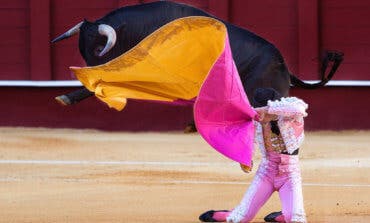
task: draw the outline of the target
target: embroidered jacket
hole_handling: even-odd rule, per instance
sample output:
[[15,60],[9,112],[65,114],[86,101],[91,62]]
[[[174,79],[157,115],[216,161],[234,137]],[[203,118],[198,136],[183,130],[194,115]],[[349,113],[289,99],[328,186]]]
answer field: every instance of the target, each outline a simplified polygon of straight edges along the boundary
[[[277,115],[278,117],[278,126],[280,130],[280,133],[285,145],[287,152],[291,154],[300,147],[304,139],[304,122],[303,118],[307,116],[306,110],[308,106],[304,101],[295,97],[286,97],[279,100],[273,101],[268,101],[268,109],[267,113]],[[266,156],[266,150],[263,135],[262,125],[258,122],[254,122],[256,129],[256,141],[264,158]]]

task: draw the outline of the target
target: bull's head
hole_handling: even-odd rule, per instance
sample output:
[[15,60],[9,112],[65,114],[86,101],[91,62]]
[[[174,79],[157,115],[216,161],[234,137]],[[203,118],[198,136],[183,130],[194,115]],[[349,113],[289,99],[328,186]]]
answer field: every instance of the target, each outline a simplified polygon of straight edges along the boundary
[[117,37],[116,32],[110,25],[93,23],[85,20],[79,23],[73,27],[63,34],[54,39],[52,43],[68,38],[79,33],[81,33],[79,37],[79,49],[81,54],[89,66],[90,65],[96,65],[101,64],[108,61],[110,59],[104,57],[114,46],[116,42]]

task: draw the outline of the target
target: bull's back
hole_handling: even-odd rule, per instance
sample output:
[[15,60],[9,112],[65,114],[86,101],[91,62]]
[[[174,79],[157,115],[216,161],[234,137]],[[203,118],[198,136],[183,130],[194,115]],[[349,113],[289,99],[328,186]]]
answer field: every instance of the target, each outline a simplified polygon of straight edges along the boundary
[[[289,87],[289,82],[287,69],[284,64],[277,73],[276,69],[272,75],[260,74],[253,72],[256,63],[261,62],[269,63],[268,61],[261,61],[260,55],[265,54],[267,58],[271,58],[270,63],[276,63],[281,57],[280,52],[276,49],[274,45],[261,37],[249,31],[219,19],[199,9],[183,4],[166,1],[150,3],[124,7],[116,10],[96,21],[110,25],[117,30],[123,25],[123,31],[120,32],[124,41],[120,41],[116,47],[120,48],[114,58],[127,51],[136,45],[146,37],[162,26],[176,19],[191,16],[202,16],[211,17],[219,20],[225,24],[227,28],[234,60],[242,80],[245,89],[248,95],[252,95],[253,91],[256,87],[274,87],[284,95]],[[280,82],[284,83],[283,87],[276,84]],[[265,83],[274,83],[269,86]],[[261,83],[261,78],[266,79]]]
[[223,22],[227,27],[234,59],[238,68],[241,68],[247,64],[253,57],[259,49],[272,44],[253,33],[245,29],[241,28],[219,19],[201,10],[188,5],[166,1],[150,3],[123,7],[112,12],[97,21],[97,22],[111,25],[114,28],[119,30],[121,26],[124,26],[121,38],[124,38],[125,41],[119,43],[123,51],[122,53],[130,49],[136,45],[147,36],[162,26],[176,19],[189,16],[203,16],[215,18]]
[[118,38],[119,40],[114,48],[116,52],[112,59],[131,49],[146,37],[164,25],[176,19],[191,16],[200,16],[213,17],[202,10],[183,4],[175,3],[174,2],[160,1],[161,2],[156,2],[137,5],[123,7],[114,11],[113,11],[95,22],[107,24],[113,27],[118,34]]
[[149,34],[155,31],[155,30],[168,23],[179,18],[190,16],[201,16],[212,17],[211,15],[199,9],[183,4],[171,2],[163,1],[155,2],[137,5],[123,7],[119,9],[113,11],[95,22],[108,24],[116,29],[120,27],[124,24],[127,32],[131,32],[138,33],[140,36],[145,37]]

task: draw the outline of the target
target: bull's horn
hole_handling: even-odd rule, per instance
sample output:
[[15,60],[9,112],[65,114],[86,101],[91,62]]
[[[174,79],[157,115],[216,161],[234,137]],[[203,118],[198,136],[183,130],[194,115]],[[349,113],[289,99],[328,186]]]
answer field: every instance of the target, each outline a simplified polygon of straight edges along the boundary
[[100,34],[106,36],[107,38],[107,42],[104,48],[99,54],[100,57],[104,55],[115,45],[116,41],[116,33],[114,29],[110,26],[105,24],[101,24],[100,26],[99,24],[98,30]]
[[73,27],[63,34],[59,36],[53,40],[52,39],[52,43],[55,43],[56,42],[72,36],[78,33],[79,33],[81,25],[83,24],[83,21],[79,23]]

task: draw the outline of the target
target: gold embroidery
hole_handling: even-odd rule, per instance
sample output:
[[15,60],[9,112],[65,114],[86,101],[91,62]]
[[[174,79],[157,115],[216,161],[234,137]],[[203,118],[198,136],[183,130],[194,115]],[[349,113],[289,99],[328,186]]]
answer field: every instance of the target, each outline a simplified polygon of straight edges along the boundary
[[266,151],[273,151],[281,153],[281,152],[286,151],[286,147],[283,139],[281,135],[278,135],[272,132],[271,129],[270,123],[267,123],[262,126],[263,132],[264,143]]

